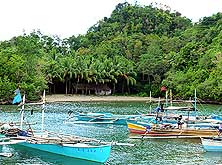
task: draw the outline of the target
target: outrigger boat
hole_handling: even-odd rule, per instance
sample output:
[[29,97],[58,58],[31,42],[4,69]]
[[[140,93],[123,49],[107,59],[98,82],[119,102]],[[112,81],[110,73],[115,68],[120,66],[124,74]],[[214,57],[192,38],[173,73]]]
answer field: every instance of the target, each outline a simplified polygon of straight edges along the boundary
[[[42,129],[40,134],[38,133],[32,132],[30,135],[27,131],[24,135],[24,130],[22,135],[24,136],[18,136],[21,134],[17,134],[14,136],[7,137],[5,138],[1,138],[0,146],[1,145],[3,145],[7,144],[12,145],[14,144],[36,149],[44,151],[62,155],[77,158],[103,163],[107,161],[110,155],[111,150],[111,146],[110,144],[106,145],[92,145],[87,142],[87,144],[81,140],[80,139],[76,140],[70,137],[66,137],[59,138],[59,136],[53,136],[55,137],[48,136],[48,132],[47,135],[43,130],[44,120],[44,116],[45,94],[45,90],[43,95],[42,110]],[[23,97],[21,119],[20,130],[23,130],[23,122],[24,111],[25,99],[25,94]]]
[[65,135],[55,135],[53,136],[43,137],[33,136],[27,137],[29,136],[19,136],[7,138],[2,138],[0,144],[1,145],[20,145],[26,147],[48,152],[65,156],[82,159],[96,162],[105,163],[108,159],[110,155],[111,151],[111,143],[107,143],[103,142],[99,143],[99,141],[91,139],[79,137],[75,137],[70,135],[63,136]]
[[206,151],[218,152],[222,152],[222,138],[220,137],[209,137],[207,138],[201,138],[201,140],[203,147]]
[[[125,125],[127,124],[126,121],[129,117],[130,116],[126,116],[122,117],[114,115],[111,113],[94,112],[84,113],[80,113],[72,114],[72,111],[71,111],[68,113],[69,115],[68,119],[64,121],[64,123],[73,124],[112,124],[121,125]],[[132,117],[131,115],[130,117]]]
[[149,124],[151,123],[137,122],[132,122],[128,121],[127,123],[128,129],[132,136],[132,138],[135,138],[135,135],[139,135],[142,137],[150,138],[148,137],[155,138],[179,138],[194,138],[207,137],[216,136],[217,134],[217,130],[215,129],[201,129],[185,128],[179,129],[172,125],[168,124],[160,124],[159,127],[154,127],[156,126]]
[[[145,115],[141,117],[134,120],[127,120],[128,131],[132,134],[142,135],[142,137],[163,138],[173,138],[171,137],[180,138],[192,138],[209,137],[217,135],[217,129],[219,125],[222,121],[220,117],[216,116],[208,117],[202,117],[196,116],[197,111],[196,104],[196,89],[195,92],[195,97],[194,106],[184,106],[180,107],[172,106],[171,102],[171,106],[164,108],[163,105],[159,106],[156,112],[155,116],[148,115],[148,116]],[[171,111],[176,112],[180,111],[181,113],[188,112],[188,115],[178,115],[170,114]],[[195,116],[190,116],[190,112],[194,111]],[[178,122],[182,127],[183,128],[178,129]],[[186,101],[189,103],[193,103],[193,101]]]
[[33,131],[31,133],[26,131],[20,131],[23,130],[23,122],[25,99],[25,94],[23,97],[22,108],[21,119],[20,130],[17,132],[15,136],[5,137],[0,138],[0,145],[21,145],[27,147],[44,151],[57,154],[75,158],[83,159],[91,161],[103,163],[107,161],[110,155],[111,149],[111,145],[126,145],[122,143],[119,144],[117,143],[114,144],[110,142],[103,142],[103,143],[98,140],[90,139],[81,137],[67,136],[62,136],[56,133],[52,136],[51,133],[49,137],[49,132],[45,132],[43,126],[44,128],[44,116],[45,94],[45,90],[43,94],[42,111],[42,129],[40,133]]
[[99,143],[99,141],[91,139],[79,137],[75,137],[70,135],[63,136],[65,135],[55,135],[53,136],[44,137],[32,136],[19,136],[11,137],[7,138],[7,137],[1,139],[0,145],[19,145],[48,152],[65,156],[82,159],[96,162],[105,163],[108,159],[110,155],[111,151],[111,143],[107,143],[103,142]]

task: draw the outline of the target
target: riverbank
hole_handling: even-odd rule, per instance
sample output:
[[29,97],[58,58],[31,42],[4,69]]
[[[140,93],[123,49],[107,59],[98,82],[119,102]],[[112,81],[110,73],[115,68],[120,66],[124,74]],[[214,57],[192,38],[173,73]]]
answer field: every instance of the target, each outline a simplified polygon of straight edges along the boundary
[[[116,102],[120,101],[122,102],[124,101],[129,102],[133,101],[138,102],[145,102],[150,100],[150,98],[148,97],[129,96],[99,96],[77,95],[68,95],[60,94],[57,94],[53,95],[46,95],[46,102],[50,102],[48,103],[55,102]],[[151,98],[153,99],[151,100],[157,100],[155,99]]]

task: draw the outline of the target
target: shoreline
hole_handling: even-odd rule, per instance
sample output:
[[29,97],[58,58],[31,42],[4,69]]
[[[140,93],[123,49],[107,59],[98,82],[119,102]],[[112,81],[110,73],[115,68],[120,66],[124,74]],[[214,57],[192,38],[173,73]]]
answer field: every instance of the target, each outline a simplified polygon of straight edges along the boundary
[[[72,95],[58,94],[54,94],[52,95],[46,95],[46,102],[50,103],[57,102],[132,102],[150,102],[150,97],[134,96],[105,96],[87,95]],[[222,102],[206,100],[205,101],[201,100],[199,100],[199,103],[206,104],[213,104],[222,105]],[[159,98],[155,98],[151,97],[151,102],[158,102],[159,100]],[[165,98],[160,98],[161,101],[165,101]]]
[[[47,103],[66,102],[151,102],[157,102],[162,101],[160,102],[165,102],[165,98],[154,98],[152,96],[150,101],[150,97],[146,96],[147,97],[137,96],[105,96],[87,95],[75,95],[67,94],[69,95],[61,94],[54,94],[52,95],[46,95],[45,102]],[[206,100],[208,101],[199,100],[198,103],[207,104],[213,104],[222,105],[222,102],[214,101]],[[4,102],[0,102],[0,105],[9,105],[12,103],[10,102],[6,101]],[[181,102],[185,100],[173,100],[176,101]],[[38,102],[41,100],[37,101]]]
[[[132,96],[103,96],[85,95],[69,95],[59,94],[56,94],[52,95],[46,95],[46,102],[50,103],[57,102],[120,102],[132,102],[130,101],[139,102],[146,102],[150,101],[150,97],[146,97]],[[157,99],[152,98],[152,101],[157,101]]]

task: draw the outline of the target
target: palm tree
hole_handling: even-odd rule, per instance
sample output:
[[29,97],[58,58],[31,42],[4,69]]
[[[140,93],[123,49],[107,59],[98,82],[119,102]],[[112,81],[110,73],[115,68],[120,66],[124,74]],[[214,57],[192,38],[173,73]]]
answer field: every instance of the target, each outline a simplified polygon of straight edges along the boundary
[[61,58],[59,62],[60,66],[59,72],[61,76],[63,83],[65,80],[65,92],[67,95],[69,90],[70,92],[70,85],[68,86],[69,81],[72,79],[74,70],[73,67],[73,59],[69,57],[65,57]]
[[136,80],[135,80],[134,76],[136,76],[136,72],[134,70],[134,66],[133,62],[132,62],[128,60],[124,57],[119,56],[115,56],[114,59],[116,73],[119,78],[119,79],[123,81],[122,84],[122,93],[124,93],[125,85],[126,83],[128,90],[129,94],[130,92],[129,84],[130,85],[134,85],[136,84]]

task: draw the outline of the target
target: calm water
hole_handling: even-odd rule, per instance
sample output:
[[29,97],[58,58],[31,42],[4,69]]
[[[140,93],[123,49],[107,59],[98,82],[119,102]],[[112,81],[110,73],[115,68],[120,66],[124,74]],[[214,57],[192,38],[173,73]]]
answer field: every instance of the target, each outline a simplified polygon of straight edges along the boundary
[[[45,129],[55,132],[70,134],[95,138],[106,141],[115,141],[129,143],[134,143],[135,147],[121,146],[113,146],[110,158],[106,164],[111,165],[121,164],[126,165],[146,165],[150,164],[154,165],[171,164],[183,164],[187,165],[194,164],[222,164],[222,153],[209,153],[204,151],[199,140],[183,140],[179,139],[169,140],[148,140],[130,139],[128,133],[127,126],[113,125],[97,125],[63,124],[63,121],[68,117],[67,112],[70,110],[74,111],[93,112],[109,112],[122,115],[145,113],[149,110],[149,105],[145,103],[136,103],[133,102],[129,103],[60,103],[46,104],[45,113]],[[70,165],[74,164],[79,165],[96,165],[97,163],[70,158],[36,150],[14,146],[3,146],[2,149],[5,152],[13,152],[14,156],[10,158],[0,157],[0,165],[25,165],[27,164],[32,165]],[[1,122],[6,121],[20,121],[20,114],[17,106],[1,106],[2,110],[0,112],[1,118]],[[25,120],[31,123],[38,121],[37,124],[32,126],[35,129],[41,129],[41,114],[40,107],[26,107]],[[216,105],[205,105],[197,108],[201,110],[197,114],[215,114],[222,115],[222,106]],[[32,116],[29,110],[34,109],[34,113]]]

